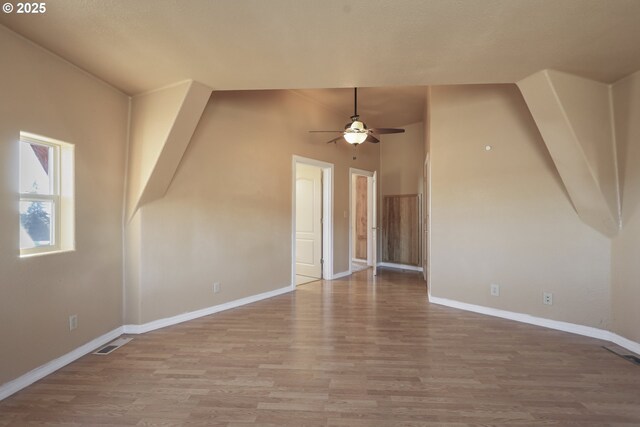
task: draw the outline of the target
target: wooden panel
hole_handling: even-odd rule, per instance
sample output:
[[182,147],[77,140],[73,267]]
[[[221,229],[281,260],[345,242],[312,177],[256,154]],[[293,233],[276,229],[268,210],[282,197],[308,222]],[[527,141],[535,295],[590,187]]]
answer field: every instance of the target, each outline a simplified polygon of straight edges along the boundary
[[382,261],[387,262],[418,266],[420,261],[419,244],[419,199],[418,195],[393,195],[395,196],[384,196],[383,207],[382,256]]
[[367,177],[363,176],[356,176],[356,207],[355,211],[356,247],[356,258],[361,259],[367,259],[367,238],[368,234],[367,213]]

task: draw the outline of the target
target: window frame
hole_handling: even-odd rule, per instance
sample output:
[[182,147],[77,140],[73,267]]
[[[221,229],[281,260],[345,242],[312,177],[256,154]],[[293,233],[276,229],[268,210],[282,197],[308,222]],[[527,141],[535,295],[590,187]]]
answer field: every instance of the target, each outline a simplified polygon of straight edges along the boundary
[[[25,143],[39,145],[44,147],[51,148],[52,155],[49,166],[52,170],[49,174],[52,188],[51,194],[19,193],[19,203],[24,202],[43,202],[52,204],[50,226],[52,229],[50,233],[52,241],[50,245],[36,246],[32,248],[25,248],[19,247],[19,252],[21,257],[59,252],[63,250],[62,245],[62,236],[61,223],[62,211],[61,188],[61,151],[65,143],[56,141],[49,138],[42,137],[24,132],[20,132],[20,144]],[[22,158],[19,162],[19,167],[22,168]],[[19,221],[19,227],[23,226]]]

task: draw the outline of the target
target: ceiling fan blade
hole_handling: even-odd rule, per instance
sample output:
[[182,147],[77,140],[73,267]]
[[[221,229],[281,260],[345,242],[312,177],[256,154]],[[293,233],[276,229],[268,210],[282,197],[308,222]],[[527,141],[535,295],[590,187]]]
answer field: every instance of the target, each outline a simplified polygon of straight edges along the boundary
[[327,144],[332,143],[334,143],[341,139],[343,139],[343,135],[339,136],[329,141],[327,141]]
[[342,133],[345,131],[343,130],[323,130],[311,130],[310,133]]
[[370,133],[365,140],[364,142],[378,143],[381,141]]
[[371,132],[378,134],[387,134],[404,133],[406,129],[396,128],[373,128],[375,129],[370,129]]

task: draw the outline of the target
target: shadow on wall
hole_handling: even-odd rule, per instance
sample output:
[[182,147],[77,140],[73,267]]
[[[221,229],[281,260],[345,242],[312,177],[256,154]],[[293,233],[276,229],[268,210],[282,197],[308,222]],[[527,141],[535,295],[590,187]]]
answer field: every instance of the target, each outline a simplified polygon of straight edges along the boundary
[[535,142],[532,146],[538,155],[543,161],[545,166],[552,175],[554,180],[562,191],[567,200],[575,210],[575,208],[559,173],[551,156],[537,125],[532,116],[520,91],[518,90],[519,97],[513,97],[508,99],[509,106],[515,111],[520,111],[520,114],[515,115],[515,119],[526,132],[531,135],[536,135]]
[[634,126],[639,126],[637,118],[632,117],[636,100],[636,94],[640,92],[640,79],[631,78],[628,82],[617,83],[622,85],[627,90],[617,90],[617,85],[614,86],[615,96],[615,122],[619,176],[622,218],[623,225],[629,221],[634,215],[640,202],[640,191],[625,191],[627,184],[633,184],[640,181],[640,171],[637,169],[633,169],[634,164],[640,161],[640,146],[631,144],[634,132]]

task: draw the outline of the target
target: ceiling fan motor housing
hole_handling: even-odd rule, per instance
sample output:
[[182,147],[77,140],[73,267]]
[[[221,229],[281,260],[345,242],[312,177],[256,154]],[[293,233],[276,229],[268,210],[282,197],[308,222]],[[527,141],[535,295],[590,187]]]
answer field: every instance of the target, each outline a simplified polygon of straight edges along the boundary
[[366,132],[368,128],[364,122],[360,121],[358,116],[353,116],[352,118],[352,122],[345,125],[345,131],[358,132]]

